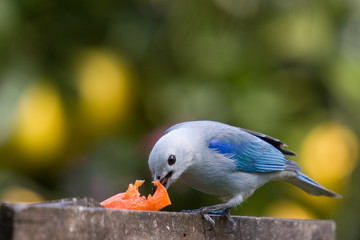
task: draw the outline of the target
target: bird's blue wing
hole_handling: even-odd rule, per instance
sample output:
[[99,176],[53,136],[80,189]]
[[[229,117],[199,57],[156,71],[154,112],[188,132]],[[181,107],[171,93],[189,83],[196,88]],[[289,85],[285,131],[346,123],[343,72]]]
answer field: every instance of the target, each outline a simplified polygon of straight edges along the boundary
[[249,172],[269,172],[280,171],[286,169],[288,160],[287,160],[282,152],[267,142],[257,137],[245,132],[240,133],[227,133],[218,135],[210,139],[208,147],[234,160],[236,168],[240,171]]

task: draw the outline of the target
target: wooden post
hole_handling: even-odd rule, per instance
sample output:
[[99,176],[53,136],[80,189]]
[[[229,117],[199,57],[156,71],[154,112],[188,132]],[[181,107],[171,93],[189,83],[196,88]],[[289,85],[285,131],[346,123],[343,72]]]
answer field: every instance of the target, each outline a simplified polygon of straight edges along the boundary
[[215,228],[210,230],[207,222],[198,214],[191,214],[175,212],[162,212],[115,210],[104,209],[93,199],[67,199],[59,201],[36,204],[0,204],[0,240],[10,239],[17,240],[25,240],[34,239],[38,240],[59,239],[75,239],[79,240],[96,239],[191,239],[268,239],[316,240],[334,240],[336,227],[334,221],[328,220],[302,220],[255,217],[233,216],[236,225],[232,227],[225,217],[213,217],[216,223]]

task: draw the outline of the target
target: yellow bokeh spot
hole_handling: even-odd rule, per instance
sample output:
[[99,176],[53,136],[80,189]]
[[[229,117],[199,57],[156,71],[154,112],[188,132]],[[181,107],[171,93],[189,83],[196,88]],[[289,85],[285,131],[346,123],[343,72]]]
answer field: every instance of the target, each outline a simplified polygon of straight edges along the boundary
[[89,50],[83,54],[78,63],[76,72],[80,101],[80,106],[79,106],[83,119],[86,119],[85,124],[89,124],[99,128],[108,128],[118,123],[119,119],[123,118],[126,114],[130,105],[129,99],[130,97],[130,83],[128,70],[126,64],[117,56],[109,51],[100,49],[98,50]]
[[65,139],[65,135],[66,127],[63,106],[58,92],[52,85],[41,82],[32,85],[26,90],[21,99],[19,105],[16,126],[16,130],[14,136],[14,142],[15,146],[23,156],[22,159],[25,161],[29,160],[29,165],[34,167],[47,165],[62,149]]
[[316,218],[312,213],[305,208],[293,202],[289,201],[281,200],[283,201],[278,201],[271,204],[266,211],[265,216],[280,218],[305,219],[312,219]]
[[331,122],[327,122],[319,125],[312,130],[305,139],[302,147],[301,156],[302,165],[303,169],[306,174],[329,187],[339,188],[339,184],[347,177],[349,176],[355,167],[358,159],[358,148],[359,142],[355,134],[348,128],[339,124]]
[[[300,155],[301,166],[304,173],[325,187],[340,194],[344,194],[350,175],[354,169],[358,160],[358,147],[359,141],[355,134],[348,128],[340,124],[333,122],[325,122],[320,124],[310,131],[308,135],[304,139]],[[330,215],[337,205],[341,203],[341,200],[327,197],[318,197],[312,196],[302,191],[297,191],[297,195],[305,201],[312,204],[320,212],[325,216]]]
[[15,186],[17,187],[11,187],[7,188],[1,192],[0,199],[2,202],[15,203],[32,203],[41,202],[45,200],[40,196],[40,195],[33,191],[26,188]]

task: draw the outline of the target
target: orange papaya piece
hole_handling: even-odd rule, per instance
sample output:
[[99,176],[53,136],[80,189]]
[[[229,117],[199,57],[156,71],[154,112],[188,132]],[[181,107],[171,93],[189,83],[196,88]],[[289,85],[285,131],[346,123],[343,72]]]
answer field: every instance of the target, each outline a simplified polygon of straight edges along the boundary
[[130,184],[126,192],[117,194],[107,199],[100,203],[102,205],[106,208],[117,209],[140,210],[153,211],[157,211],[171,204],[171,202],[166,189],[158,180],[153,182],[157,187],[155,192],[151,197],[150,193],[147,198],[144,196],[140,196],[138,189],[144,182],[144,180],[136,180],[135,184]]

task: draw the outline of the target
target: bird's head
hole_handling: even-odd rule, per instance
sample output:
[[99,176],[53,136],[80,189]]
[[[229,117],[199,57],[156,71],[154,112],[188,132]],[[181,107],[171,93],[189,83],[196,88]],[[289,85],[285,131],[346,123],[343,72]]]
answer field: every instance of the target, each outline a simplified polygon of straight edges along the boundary
[[174,130],[162,136],[154,146],[149,156],[148,162],[152,175],[154,181],[160,181],[163,186],[167,189],[176,180],[191,166],[192,160],[194,157],[193,139],[187,130],[181,129],[177,129],[179,130]]

